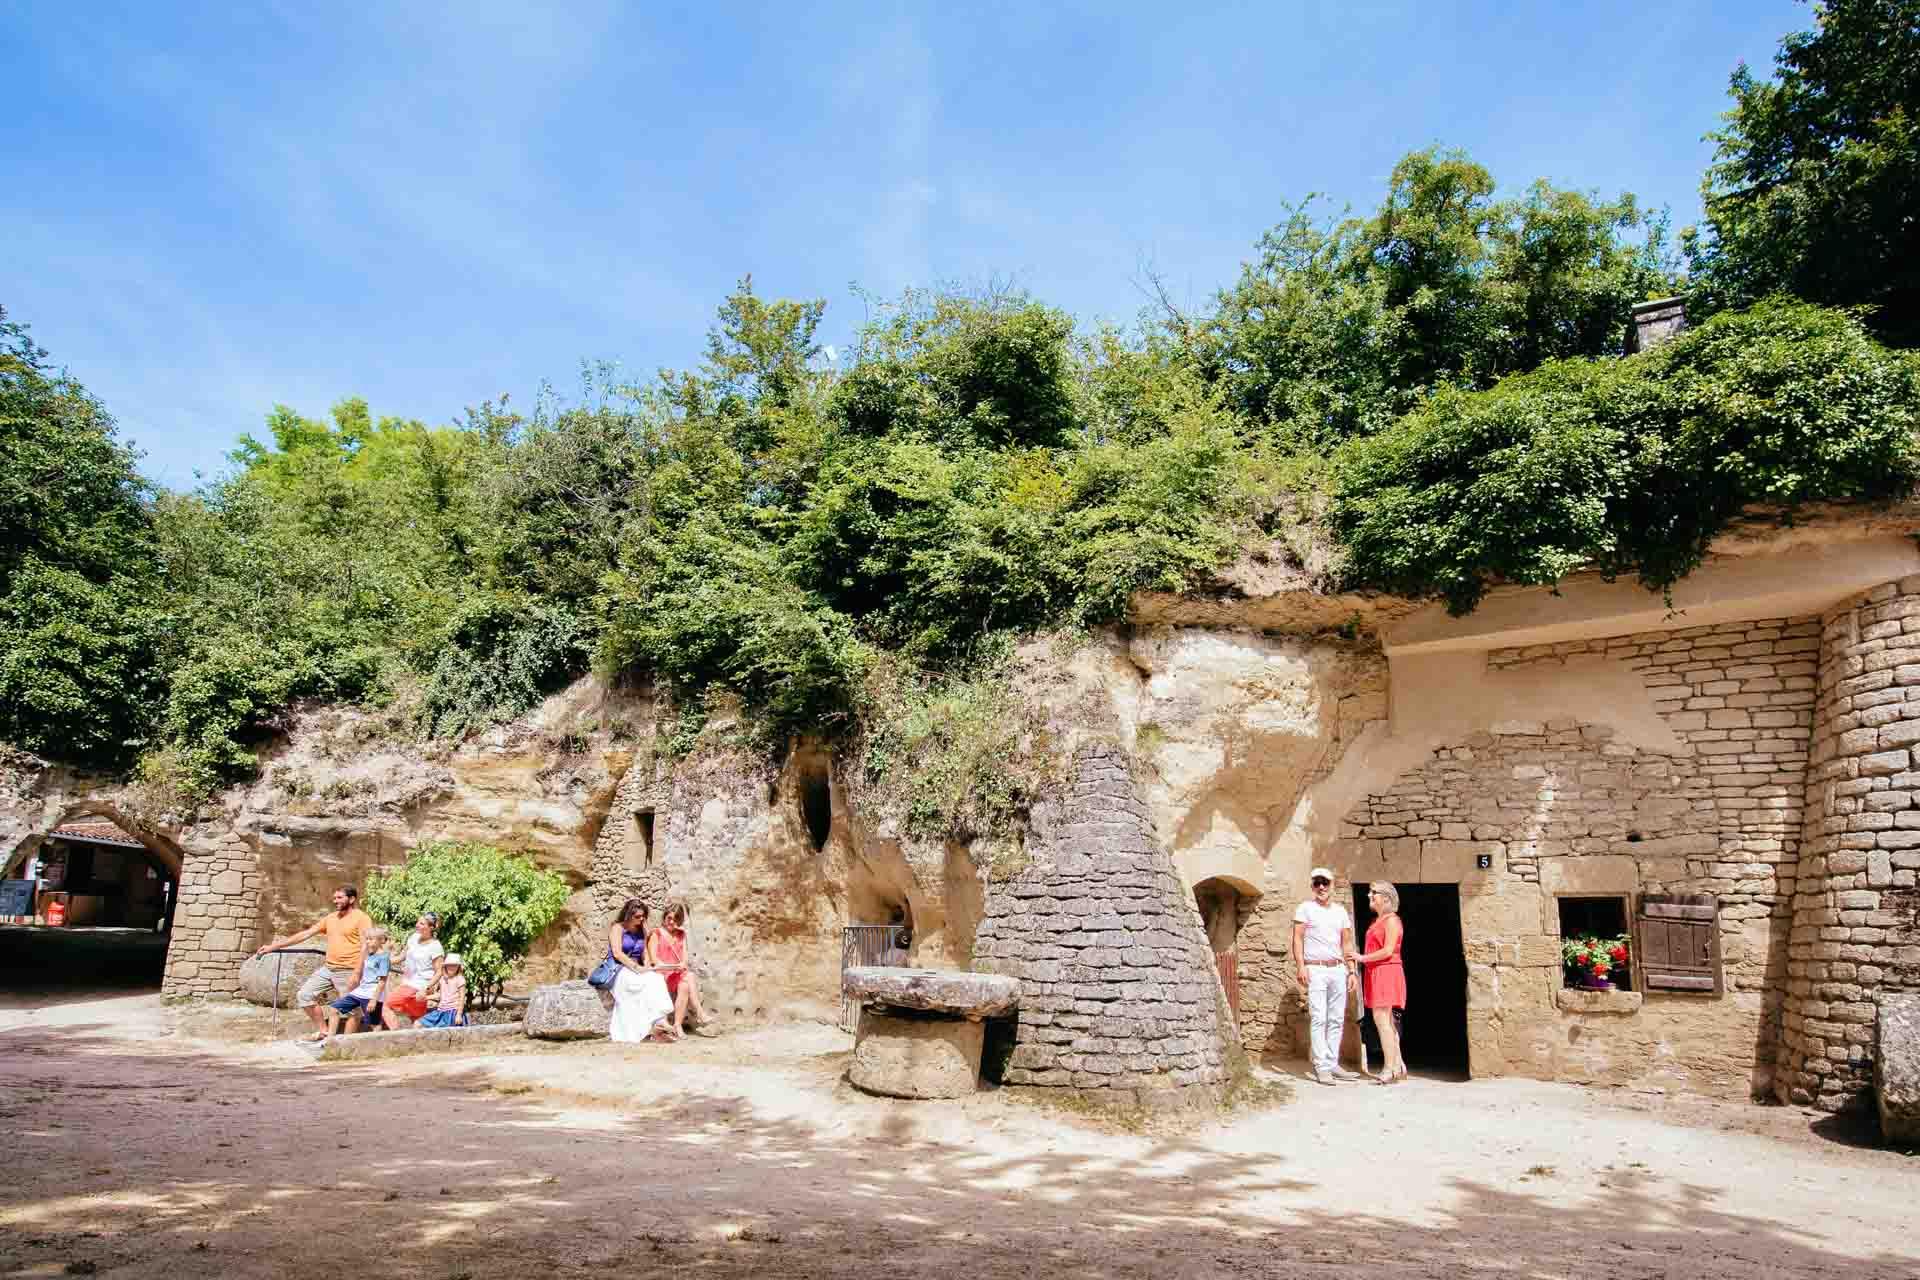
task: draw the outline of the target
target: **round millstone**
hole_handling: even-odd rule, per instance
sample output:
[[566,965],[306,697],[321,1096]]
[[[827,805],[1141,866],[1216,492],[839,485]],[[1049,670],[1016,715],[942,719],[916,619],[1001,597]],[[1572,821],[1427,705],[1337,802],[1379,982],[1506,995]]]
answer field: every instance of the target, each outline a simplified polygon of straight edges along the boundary
[[973,1020],[1000,1016],[1013,1010],[1019,1004],[1020,990],[1018,979],[999,975],[964,971],[878,966],[849,967],[843,974],[843,991],[850,999],[902,1009],[920,1010]]
[[905,1016],[872,1007],[862,1009],[849,1080],[865,1092],[910,1099],[939,1099],[963,1097],[975,1092],[984,1043],[984,1025],[981,1021],[937,1016]]

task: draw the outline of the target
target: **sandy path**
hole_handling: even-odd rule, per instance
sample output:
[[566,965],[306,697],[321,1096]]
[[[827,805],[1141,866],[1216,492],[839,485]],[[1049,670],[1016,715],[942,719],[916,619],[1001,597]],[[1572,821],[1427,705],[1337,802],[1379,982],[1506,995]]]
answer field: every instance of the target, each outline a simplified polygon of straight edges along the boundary
[[1870,1277],[1919,1275],[1920,1161],[1817,1138],[1797,1111],[1631,1100],[1522,1081],[1297,1088],[1291,1104],[1180,1137],[1096,1131],[1005,1094],[914,1107],[861,1097],[838,1082],[848,1042],[826,1027],[753,1032],[675,1047],[535,1046],[494,1056],[316,1067],[289,1046],[192,1040],[150,996],[33,1008],[0,1001],[0,1111],[11,1159],[0,1189],[0,1276],[64,1274],[274,1276],[322,1270],[329,1255],[361,1253],[348,1268],[437,1280],[688,1272],[818,1277],[1207,1276],[1575,1276],[1615,1279],[1726,1274]]

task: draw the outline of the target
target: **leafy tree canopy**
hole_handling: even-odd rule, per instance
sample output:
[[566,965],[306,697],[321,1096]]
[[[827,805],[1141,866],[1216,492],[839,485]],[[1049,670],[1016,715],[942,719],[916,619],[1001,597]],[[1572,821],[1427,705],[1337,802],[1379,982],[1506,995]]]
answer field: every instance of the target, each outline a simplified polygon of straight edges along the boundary
[[1654,590],[1668,588],[1698,564],[1711,540],[1745,506],[1789,507],[1814,499],[1887,499],[1909,491],[1920,476],[1920,359],[1877,346],[1855,317],[1778,299],[1744,312],[1724,315],[1649,352],[1622,360],[1562,360],[1483,392],[1449,391],[1372,437],[1349,444],[1335,458],[1338,483],[1332,518],[1359,579],[1413,595],[1442,594],[1456,613],[1471,609],[1493,580],[1546,585],[1587,564],[1612,574],[1633,573]]
[[1920,79],[1920,0],[1827,0],[1814,6],[1814,27],[1783,38],[1772,79],[1761,80],[1743,65],[1731,77],[1732,107],[1713,138],[1716,157],[1702,184],[1706,223],[1684,236],[1696,315],[1749,304],[1781,291],[1828,306],[1871,306],[1868,324],[1883,340],[1904,347],[1920,345]]
[[112,418],[81,385],[47,364],[47,353],[0,307],[0,739],[45,755],[108,766],[125,763],[148,739],[163,686],[155,655],[166,622],[150,605],[151,586],[157,567],[149,488],[135,470],[135,454],[118,439]]
[[1277,429],[1289,439],[1322,445],[1378,429],[1441,387],[1481,388],[1550,359],[1617,353],[1634,303],[1666,291],[1671,281],[1664,219],[1644,212],[1630,193],[1611,200],[1537,181],[1518,199],[1497,200],[1492,175],[1460,152],[1435,149],[1408,154],[1395,166],[1384,203],[1368,218],[1316,218],[1311,197],[1261,240],[1258,255],[1203,319],[1171,318],[1202,371],[1225,390],[1228,403],[1246,422]]

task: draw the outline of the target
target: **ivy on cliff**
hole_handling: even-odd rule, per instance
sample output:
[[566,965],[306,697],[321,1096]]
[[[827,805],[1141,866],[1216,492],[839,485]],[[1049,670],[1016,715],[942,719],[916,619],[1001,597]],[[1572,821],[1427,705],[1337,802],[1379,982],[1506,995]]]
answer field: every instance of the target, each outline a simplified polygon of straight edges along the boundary
[[1447,391],[1372,437],[1349,443],[1335,457],[1334,529],[1350,551],[1352,581],[1415,596],[1440,594],[1456,614],[1470,610],[1494,581],[1547,585],[1583,565],[1637,577],[1650,588],[1663,591],[1699,564],[1710,542],[1745,507],[1789,508],[1813,500],[1878,500],[1906,494],[1920,475],[1920,359],[1878,346],[1853,315],[1773,298],[1745,312],[1724,314],[1652,351],[1626,359],[1557,361],[1483,392]]

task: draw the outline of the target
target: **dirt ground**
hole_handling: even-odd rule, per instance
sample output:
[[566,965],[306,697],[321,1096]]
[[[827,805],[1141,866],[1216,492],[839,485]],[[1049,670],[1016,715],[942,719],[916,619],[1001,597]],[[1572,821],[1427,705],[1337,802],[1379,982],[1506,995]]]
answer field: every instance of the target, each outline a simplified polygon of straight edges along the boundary
[[272,1276],[363,1273],[442,1280],[668,1273],[806,1277],[964,1277],[1453,1276],[1637,1278],[1720,1274],[1859,1278],[1920,1275],[1920,1159],[1856,1145],[1808,1112],[1600,1093],[1521,1080],[1324,1088],[1296,1080],[1284,1102],[1232,1119],[1130,1132],[999,1090],[953,1104],[891,1102],[860,1096],[842,1082],[850,1040],[829,1026],[746,1028],[677,1046],[525,1045],[502,1052],[322,1066],[277,1036],[271,1014],[235,1008],[166,1009],[149,993],[0,997],[0,1111],[10,1159],[0,1186],[0,1276]]

